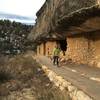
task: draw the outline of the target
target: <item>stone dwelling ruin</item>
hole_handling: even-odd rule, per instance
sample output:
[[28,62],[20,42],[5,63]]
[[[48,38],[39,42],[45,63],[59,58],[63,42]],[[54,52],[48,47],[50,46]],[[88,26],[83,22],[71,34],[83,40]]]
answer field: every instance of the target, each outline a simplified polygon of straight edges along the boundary
[[46,1],[44,4],[37,13],[37,18],[36,23],[30,35],[29,36],[30,40],[34,41],[34,42],[37,46],[37,54],[42,55],[49,55],[56,44],[57,43],[58,43],[63,51],[66,51],[66,56],[65,54],[66,59],[72,59],[72,61],[77,63],[88,64],[93,66],[100,67],[100,0],[46,0]]

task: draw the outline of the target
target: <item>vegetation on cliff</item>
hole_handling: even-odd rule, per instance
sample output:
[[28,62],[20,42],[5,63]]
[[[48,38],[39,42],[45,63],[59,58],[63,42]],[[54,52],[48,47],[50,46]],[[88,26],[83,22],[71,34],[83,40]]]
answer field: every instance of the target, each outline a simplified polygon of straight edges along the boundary
[[8,20],[0,20],[0,53],[7,54],[15,54],[20,53],[26,50],[27,46],[27,41],[28,43],[27,37],[30,32],[30,30],[31,30],[33,26],[29,25],[22,24],[18,22],[12,21],[14,22],[12,22]]

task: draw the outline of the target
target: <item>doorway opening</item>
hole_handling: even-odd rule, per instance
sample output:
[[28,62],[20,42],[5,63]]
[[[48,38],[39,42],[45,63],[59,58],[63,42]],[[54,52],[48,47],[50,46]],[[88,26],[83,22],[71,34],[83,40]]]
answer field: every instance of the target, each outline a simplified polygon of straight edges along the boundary
[[46,55],[46,43],[44,41],[43,46],[43,55]]
[[62,51],[63,51],[63,55],[65,55],[65,51],[67,50],[67,40],[65,39],[63,40],[59,40],[58,42]]

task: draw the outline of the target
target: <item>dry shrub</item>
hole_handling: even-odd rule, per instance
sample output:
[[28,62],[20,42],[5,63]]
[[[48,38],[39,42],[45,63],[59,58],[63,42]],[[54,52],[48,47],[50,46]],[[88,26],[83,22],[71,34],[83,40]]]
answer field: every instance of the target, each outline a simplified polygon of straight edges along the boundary
[[28,57],[27,55],[26,57],[21,55],[20,56],[16,56],[15,58],[10,59],[10,61],[8,63],[8,69],[15,79],[16,78],[25,80],[29,79],[34,76],[34,72],[36,69],[34,68],[39,66],[31,56]]
[[3,80],[2,78],[4,74],[5,79],[7,79],[7,80],[11,78],[16,79],[28,80],[29,79],[33,77],[34,77],[34,73],[38,72],[37,71],[36,67],[39,67],[39,63],[38,65],[35,60],[32,60],[34,59],[30,56],[22,55],[18,55],[15,57],[9,58],[4,64],[3,63],[1,67],[0,65],[0,75],[1,75],[0,79]]

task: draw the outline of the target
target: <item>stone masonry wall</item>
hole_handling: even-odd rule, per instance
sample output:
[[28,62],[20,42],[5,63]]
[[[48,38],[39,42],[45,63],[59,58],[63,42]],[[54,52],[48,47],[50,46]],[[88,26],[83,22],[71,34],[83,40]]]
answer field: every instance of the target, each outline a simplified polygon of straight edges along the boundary
[[38,46],[37,47],[37,55],[44,55],[45,54],[47,56],[52,55],[53,48],[55,47],[56,43],[56,41],[49,41],[44,44],[45,43],[43,43]]
[[45,45],[41,44],[37,46],[37,55],[44,55],[44,46]]
[[84,35],[82,36],[83,35],[78,36],[78,35],[72,37],[68,37],[67,40],[68,46],[67,46],[68,48],[66,52],[66,58],[68,59],[72,59],[72,61],[77,63],[90,64],[88,65],[93,66],[100,67],[100,36],[99,34],[95,34],[95,33],[93,34]]
[[[100,37],[99,35],[94,33],[92,36],[92,34],[88,35],[74,35],[76,36],[67,37],[67,45],[68,43],[67,48],[66,55],[66,59],[72,59],[72,61],[76,63],[89,64],[91,66],[93,66],[100,67]],[[37,46],[37,54],[40,55],[44,55],[44,53],[47,57],[48,56],[52,55],[53,48],[55,47],[56,43],[56,41],[49,41],[45,43],[45,47],[43,42],[41,45]]]
[[39,46],[37,46],[37,55],[39,55]]
[[[94,45],[95,43],[95,62],[97,67],[100,67],[100,40],[99,38],[99,40],[95,41]],[[99,37],[100,38],[100,35]]]
[[40,46],[40,54],[43,55],[44,55],[44,46],[43,42]]
[[77,36],[73,37],[68,37],[67,40],[67,45],[68,43],[67,48],[66,54],[67,58],[72,59],[73,62],[82,63],[87,63],[88,53],[88,41],[85,37],[84,39],[84,36]]
[[46,55],[49,55],[47,56],[52,55],[52,52],[56,44],[56,41],[48,41],[46,44]]
[[100,67],[100,37],[99,33],[95,35],[94,34],[91,38],[90,45],[89,56],[90,54],[89,61],[89,65],[91,65],[95,66]]

